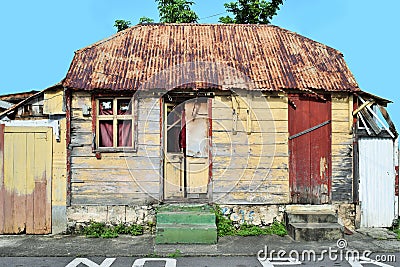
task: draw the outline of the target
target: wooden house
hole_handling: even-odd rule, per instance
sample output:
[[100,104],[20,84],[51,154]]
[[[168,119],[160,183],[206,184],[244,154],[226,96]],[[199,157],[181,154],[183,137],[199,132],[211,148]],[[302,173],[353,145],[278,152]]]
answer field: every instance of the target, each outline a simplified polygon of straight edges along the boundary
[[367,107],[358,99],[368,99],[384,108],[388,101],[364,92],[359,87],[339,51],[295,33],[275,26],[261,25],[145,24],[135,26],[76,52],[65,79],[60,84],[65,115],[66,162],[66,218],[72,222],[97,221],[142,223],[152,219],[154,204],[171,203],[216,203],[234,212],[244,208],[243,218],[247,220],[265,217],[265,213],[272,212],[271,218],[275,218],[290,205],[325,205],[338,212],[343,224],[353,228],[360,212],[358,186],[358,158],[355,143],[358,131],[358,111]]

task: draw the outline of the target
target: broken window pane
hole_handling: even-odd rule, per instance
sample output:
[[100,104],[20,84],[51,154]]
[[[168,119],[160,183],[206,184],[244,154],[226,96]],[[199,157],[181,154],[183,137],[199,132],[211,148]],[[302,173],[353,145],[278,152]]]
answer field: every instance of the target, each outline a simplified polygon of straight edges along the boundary
[[118,99],[117,102],[117,109],[118,115],[131,115],[132,113],[131,103],[131,99]]
[[105,100],[100,100],[99,103],[99,115],[113,115],[113,100],[111,99],[107,99]]

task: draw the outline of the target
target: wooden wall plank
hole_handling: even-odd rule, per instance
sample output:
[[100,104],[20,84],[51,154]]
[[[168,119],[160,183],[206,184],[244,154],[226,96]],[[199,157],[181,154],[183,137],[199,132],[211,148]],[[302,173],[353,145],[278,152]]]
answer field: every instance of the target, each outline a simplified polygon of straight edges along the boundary
[[151,158],[141,157],[114,157],[110,155],[105,155],[108,153],[102,153],[102,159],[99,160],[95,157],[74,157],[71,159],[72,169],[79,169],[83,168],[88,169],[102,169],[105,167],[112,169],[130,169],[132,170],[137,169],[141,170],[152,169],[158,169],[160,162],[158,157]]
[[272,193],[280,192],[288,194],[289,192],[289,185],[288,181],[255,181],[241,180],[234,184],[226,183],[226,181],[216,180],[213,184],[214,189],[215,187],[215,192],[222,193],[237,192],[241,192],[245,193],[247,192],[252,194],[255,193]]
[[[288,130],[288,125],[287,121],[258,120],[258,121],[252,120],[252,133],[286,133]],[[227,119],[213,119],[213,132],[232,132],[233,125],[232,118]],[[246,132],[246,121],[237,120],[237,132]]]
[[64,94],[63,88],[61,88],[57,90],[45,90],[44,95],[43,114],[65,114],[65,110],[63,110],[64,104],[63,106]]
[[259,169],[240,169],[242,170],[234,169],[213,169],[213,180],[225,180],[234,182],[240,180],[267,180],[284,181],[288,179],[288,168],[279,169],[275,169],[271,168],[265,169],[257,168]]
[[3,234],[4,232],[5,209],[4,204],[5,206],[5,198],[6,198],[5,194],[6,194],[4,186],[4,130],[5,126],[4,124],[0,124],[0,234]]
[[213,156],[225,156],[240,155],[245,157],[252,156],[258,157],[259,156],[263,157],[264,156],[288,156],[288,148],[286,144],[253,145],[249,146],[249,145],[238,144],[220,143],[213,143]]
[[115,169],[105,167],[97,169],[91,169],[81,168],[83,169],[73,168],[71,170],[72,182],[98,182],[102,181],[119,182],[127,182],[131,181],[150,182],[150,181],[159,182],[160,181],[159,170],[157,169],[150,170],[138,169],[134,169],[130,170],[126,169]]
[[349,117],[350,115],[348,101],[351,99],[346,95],[332,96],[332,194],[332,202],[352,202],[353,181],[352,176],[353,178],[353,150],[352,152],[353,137],[349,130],[349,123],[353,118]]
[[125,194],[113,194],[76,194],[72,195],[72,202],[76,205],[99,205],[100,202],[102,206],[103,205],[135,205],[151,204],[159,202],[157,196],[153,196],[148,194],[143,193]]
[[29,180],[29,170],[26,169],[27,163],[27,157],[26,150],[27,142],[25,133],[13,133],[13,153],[10,158],[14,161],[13,177],[12,177],[14,185],[13,208],[13,233],[20,233],[25,231],[26,216],[26,212],[20,212],[26,210],[26,201],[25,197],[27,193]]
[[[159,191],[159,182],[154,182],[140,181],[140,184],[134,181],[126,182],[106,181],[108,182],[96,181],[92,181],[89,183],[74,183],[72,189],[72,194],[115,194],[113,193],[120,194],[124,194],[147,193],[153,195],[157,195]],[[100,205],[104,203],[98,203]]]
[[[27,134],[27,139],[26,154],[29,155],[26,165],[27,175],[26,179],[28,180],[28,183],[32,183],[32,188],[36,187],[35,186],[35,182],[34,175],[36,166],[36,162],[40,158],[36,158],[35,149],[35,133],[33,132]],[[34,189],[26,195],[26,199],[27,205],[25,212],[26,216],[26,233],[35,233],[34,224]]]
[[282,144],[287,144],[288,137],[288,133],[255,133],[248,135],[243,132],[239,132],[235,135],[230,132],[213,132],[212,142],[215,144],[220,143],[225,143],[223,144],[230,143],[234,144],[253,145],[261,145]]
[[266,169],[275,168],[287,168],[288,164],[288,160],[287,157],[279,157],[275,156],[269,157],[252,157],[244,158],[239,156],[237,157],[231,156],[226,157],[216,156],[213,161],[213,168],[218,169],[218,168],[225,169],[242,169],[251,168],[249,169],[256,168],[268,168]]

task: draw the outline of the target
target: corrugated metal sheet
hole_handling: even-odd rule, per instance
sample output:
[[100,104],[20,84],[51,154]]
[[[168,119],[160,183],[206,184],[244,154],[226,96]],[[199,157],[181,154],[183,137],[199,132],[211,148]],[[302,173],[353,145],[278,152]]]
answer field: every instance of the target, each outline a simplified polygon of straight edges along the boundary
[[290,31],[272,25],[247,25],[155,24],[132,27],[109,38],[77,51],[72,62],[63,85],[67,87],[87,90],[96,89],[129,90],[154,88],[168,89],[198,82],[217,85],[221,89],[241,88],[269,90],[292,89],[321,89],[331,91],[358,91],[358,85],[339,51]]
[[389,138],[361,137],[359,140],[359,174],[360,184],[359,189],[361,205],[361,227],[387,227],[391,226],[395,215],[395,189],[394,156],[394,151],[393,140]]
[[0,109],[8,109],[14,105],[15,104],[6,101],[0,100]]
[[33,91],[35,90],[28,92],[24,92],[16,93],[12,94],[0,95],[0,100],[1,100],[13,103],[15,104],[38,93],[40,91]]

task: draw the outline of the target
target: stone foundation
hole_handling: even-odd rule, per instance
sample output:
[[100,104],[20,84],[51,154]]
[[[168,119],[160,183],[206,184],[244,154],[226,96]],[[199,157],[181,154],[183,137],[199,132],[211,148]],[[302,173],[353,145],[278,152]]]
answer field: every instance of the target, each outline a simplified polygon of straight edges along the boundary
[[244,223],[259,226],[266,226],[271,224],[275,221],[283,222],[284,214],[285,209],[283,205],[220,205],[221,210],[224,215],[228,218],[232,220],[234,224],[239,225]]
[[347,228],[352,231],[355,231],[357,223],[356,214],[357,214],[356,205],[354,204],[333,204],[334,207],[338,216],[338,221],[339,223]]
[[[121,223],[128,224],[138,224],[144,226],[147,232],[152,232],[156,223],[156,209],[157,205],[137,206],[92,206],[81,205],[75,206],[67,207],[67,233],[74,233],[78,232],[92,221],[105,223],[111,225],[117,225]],[[284,222],[284,212],[291,205],[220,205],[222,213],[228,218],[232,220],[235,225],[239,225],[244,223],[259,226],[267,226],[271,224],[275,221]],[[329,206],[333,213],[335,211],[338,217],[338,222],[354,232],[357,224],[356,211],[356,204],[334,204]],[[312,209],[313,205],[307,205]]]
[[[275,220],[281,222],[284,220],[284,211],[292,205],[220,205],[221,210],[224,215],[238,225],[245,223],[260,226],[267,226],[274,222]],[[353,231],[356,229],[356,204],[334,204],[332,205],[323,205],[338,215],[338,223]],[[314,207],[320,207],[322,206],[304,205],[313,210]],[[295,206],[301,206],[300,204]]]
[[71,206],[67,208],[67,233],[78,233],[83,227],[87,225],[92,221],[104,223],[111,225],[116,225],[123,223],[128,225],[132,224],[136,224],[144,226],[145,230],[149,232],[152,231],[156,221],[156,217],[155,206],[151,205],[143,206],[84,206],[81,205],[77,206]]

